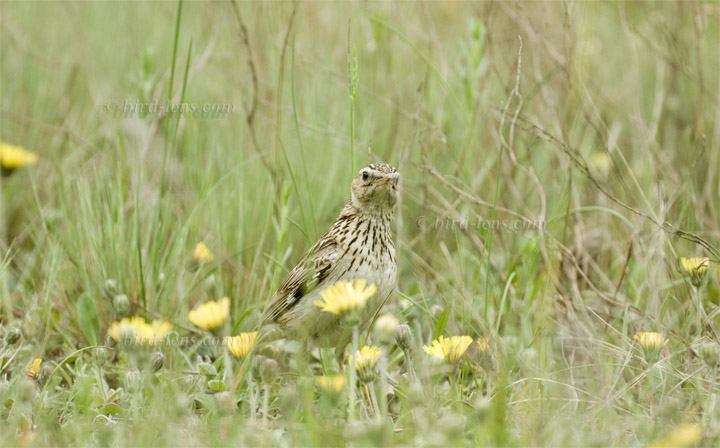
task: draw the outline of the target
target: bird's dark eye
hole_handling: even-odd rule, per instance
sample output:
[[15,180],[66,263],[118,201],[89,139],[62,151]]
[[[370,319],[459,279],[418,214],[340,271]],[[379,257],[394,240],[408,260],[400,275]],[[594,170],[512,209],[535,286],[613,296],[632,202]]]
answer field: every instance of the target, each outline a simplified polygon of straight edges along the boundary
[[362,175],[362,179],[363,181],[367,181],[367,180],[369,176],[368,172],[363,172]]

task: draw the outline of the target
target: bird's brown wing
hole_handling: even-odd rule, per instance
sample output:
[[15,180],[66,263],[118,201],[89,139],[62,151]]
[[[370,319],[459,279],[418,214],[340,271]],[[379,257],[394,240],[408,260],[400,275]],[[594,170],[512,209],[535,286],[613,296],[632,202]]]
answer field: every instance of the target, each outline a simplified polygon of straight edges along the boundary
[[319,240],[302,258],[298,264],[288,275],[273,296],[265,316],[265,323],[277,322],[305,296],[316,289],[328,276],[332,269],[339,254],[337,241],[331,237],[326,237]]

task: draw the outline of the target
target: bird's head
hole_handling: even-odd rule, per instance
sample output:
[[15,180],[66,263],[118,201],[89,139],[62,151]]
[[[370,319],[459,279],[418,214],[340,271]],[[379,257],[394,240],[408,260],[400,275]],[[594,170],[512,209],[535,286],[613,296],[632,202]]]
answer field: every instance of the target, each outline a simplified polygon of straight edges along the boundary
[[352,201],[355,206],[360,209],[393,209],[397,201],[398,193],[399,174],[393,166],[382,163],[374,163],[368,165],[359,171],[358,175],[354,179],[351,186],[352,197]]

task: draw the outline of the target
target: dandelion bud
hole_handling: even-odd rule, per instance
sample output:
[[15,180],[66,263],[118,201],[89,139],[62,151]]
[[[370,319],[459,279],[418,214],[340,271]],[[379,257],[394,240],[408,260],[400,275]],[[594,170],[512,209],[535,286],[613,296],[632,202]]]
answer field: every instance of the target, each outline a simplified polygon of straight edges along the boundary
[[213,274],[209,274],[203,281],[203,288],[209,293],[211,293],[216,290],[217,285],[217,281],[215,275]]
[[396,343],[405,353],[412,349],[413,345],[413,335],[411,330],[408,325],[403,324],[396,327]]
[[114,298],[119,292],[117,281],[111,278],[112,279],[108,279],[104,282],[103,289],[103,294],[106,299],[110,301],[114,299]]
[[388,313],[380,316],[375,323],[375,327],[377,331],[384,333],[393,333],[396,329],[399,324],[398,319],[393,315]]
[[108,351],[108,349],[100,347],[101,348],[97,348],[94,352],[95,360],[98,365],[103,365],[107,363],[110,357],[110,355]]
[[128,297],[124,294],[120,294],[115,296],[113,300],[113,307],[118,317],[122,319],[128,315],[130,311],[130,302]]
[[394,338],[395,334],[395,330],[399,323],[398,319],[393,315],[388,313],[383,315],[379,316],[374,325],[374,329],[379,341],[383,344],[388,344],[392,342]]
[[475,417],[478,421],[482,422],[488,419],[492,414],[492,405],[491,400],[487,397],[482,395],[478,395],[475,400],[473,404]]
[[409,386],[407,393],[407,397],[411,406],[416,407],[421,406],[425,404],[425,392],[420,383],[416,381]]
[[9,329],[5,335],[5,341],[6,341],[8,345],[12,345],[19,341],[19,340],[21,336],[21,331],[17,328],[14,327]]
[[265,357],[262,357],[259,363],[259,376],[262,383],[266,384],[270,384],[278,377],[279,366],[278,362],[273,359]]
[[150,364],[152,372],[156,372],[162,369],[164,362],[164,355],[160,352],[156,352],[152,355]]
[[436,304],[430,308],[430,312],[431,316],[436,317],[440,316],[444,310],[445,309],[441,306]]
[[214,397],[217,405],[217,409],[224,415],[232,414],[236,407],[234,394],[229,391],[224,391],[214,394]]
[[700,344],[699,351],[700,356],[709,368],[713,368],[717,367],[720,360],[720,345],[715,342],[706,341]]

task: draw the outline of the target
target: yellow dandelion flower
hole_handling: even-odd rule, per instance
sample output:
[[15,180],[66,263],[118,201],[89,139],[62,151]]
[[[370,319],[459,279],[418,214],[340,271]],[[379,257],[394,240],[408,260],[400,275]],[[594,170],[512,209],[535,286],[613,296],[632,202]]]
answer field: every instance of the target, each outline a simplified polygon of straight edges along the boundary
[[603,173],[607,173],[612,163],[610,157],[607,153],[603,152],[598,152],[591,155],[590,160],[592,165],[598,172]]
[[339,393],[343,390],[345,386],[347,381],[345,376],[339,375],[334,376],[322,376],[316,377],[317,384],[321,389],[327,393],[332,393],[334,394]]
[[212,253],[204,243],[200,242],[194,247],[193,257],[196,263],[201,264],[212,261],[214,258]]
[[148,333],[144,330],[144,326],[147,325],[142,318],[136,316],[134,317],[124,318],[120,321],[113,322],[108,331],[108,335],[117,342],[126,342],[127,339],[135,340],[136,334]]
[[135,317],[125,318],[118,322],[114,322],[108,330],[108,334],[116,341],[124,344],[133,343],[137,345],[154,345],[159,340],[172,330],[172,325],[164,320],[156,320],[149,324],[142,317],[134,316]]
[[38,159],[38,155],[19,146],[15,146],[0,142],[0,165],[3,171],[9,173],[16,169],[35,164]]
[[441,336],[433,341],[431,346],[424,346],[424,351],[428,354],[436,358],[444,360],[449,363],[455,363],[459,361],[473,340],[470,336],[454,336],[447,338]]
[[373,346],[364,346],[359,350],[355,352],[355,360],[356,368],[360,380],[367,383],[373,381],[375,377],[375,367],[382,353],[380,348]]
[[40,367],[41,364],[43,360],[40,358],[35,358],[33,361],[26,366],[25,371],[26,376],[32,379],[36,379],[37,378]]
[[638,341],[643,349],[646,359],[649,364],[653,364],[658,360],[661,349],[670,341],[665,338],[663,334],[656,332],[640,332],[634,336],[634,339]]
[[156,340],[162,338],[173,329],[172,325],[168,322],[164,320],[154,320],[151,325],[153,335]]
[[477,339],[476,344],[478,348],[481,352],[483,355],[487,355],[489,351],[489,347],[490,339],[489,337],[485,337]]
[[688,258],[682,257],[680,260],[682,267],[691,278],[691,282],[696,286],[700,285],[709,268],[709,257],[696,257]]
[[340,281],[324,290],[320,293],[323,300],[315,300],[314,305],[319,307],[324,311],[340,316],[345,316],[351,314],[363,308],[369,298],[373,296],[377,290],[376,286],[372,284],[366,288],[367,281],[363,279],[359,279],[354,282],[344,281]]
[[255,343],[259,332],[250,332],[248,333],[241,333],[240,335],[232,337],[226,337],[224,341],[229,350],[236,358],[243,359],[249,354]]
[[197,326],[205,330],[212,330],[221,326],[226,320],[229,314],[230,305],[230,301],[228,297],[224,297],[218,301],[209,301],[197,307],[188,313],[188,317],[191,322]]
[[638,340],[643,348],[648,349],[659,349],[667,344],[669,340],[664,337],[663,334],[656,332],[640,332],[634,336],[634,339]]
[[681,424],[672,429],[668,435],[651,443],[647,448],[688,448],[696,445],[701,441],[704,432],[702,426],[695,424]]

